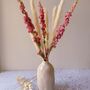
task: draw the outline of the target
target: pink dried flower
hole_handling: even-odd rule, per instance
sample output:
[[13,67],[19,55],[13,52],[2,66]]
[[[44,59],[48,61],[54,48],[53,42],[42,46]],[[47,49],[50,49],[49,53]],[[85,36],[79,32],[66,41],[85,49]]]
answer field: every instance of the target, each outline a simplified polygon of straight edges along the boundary
[[36,37],[34,37],[34,41],[38,43],[39,47],[40,46],[41,40],[42,39],[38,36]]
[[22,1],[18,0],[20,4],[20,9],[22,13],[23,15],[24,13],[24,21],[27,26],[27,27],[29,34],[31,31],[32,33],[35,28],[31,21],[30,16],[29,18],[27,11],[26,13],[25,7]]
[[32,25],[31,20],[26,14],[24,17],[24,21],[27,26],[28,32],[30,33],[31,32],[32,33],[34,29],[35,29],[33,23]]
[[46,34],[46,29],[45,18],[44,11],[43,7],[39,1],[39,9],[40,7],[39,11],[40,17],[39,15],[40,20],[41,28],[44,38]]
[[40,46],[41,42],[41,39],[37,32],[33,29],[35,29],[34,25],[33,25],[31,20],[29,16],[28,15],[28,14],[25,9],[24,3],[20,0],[17,1],[20,3],[20,9],[22,13],[24,16],[24,21],[28,30],[28,33],[32,33],[33,34],[33,38],[36,43]]
[[61,39],[61,37],[62,37],[65,30],[65,26],[64,25],[60,25],[56,32],[56,35],[53,39],[53,41],[51,45],[51,49],[52,47],[56,47],[57,42],[58,44],[59,39]]
[[41,44],[41,38],[36,31],[33,31],[33,34],[34,38],[33,38],[36,43],[40,46]]
[[62,24],[66,27],[69,23],[70,18],[72,15],[72,13],[71,12],[67,12],[64,19],[64,24]]
[[51,48],[56,47],[56,46],[58,42],[61,38],[62,37],[66,27],[69,23],[70,19],[70,17],[71,17],[74,10],[77,4],[77,2],[78,0],[72,5],[72,6],[69,12],[67,12],[64,18],[64,21],[62,25],[61,25],[57,28],[55,38],[54,36],[53,40],[51,44]]
[[73,12],[75,8],[78,3],[79,0],[75,0],[77,1],[72,5],[71,10],[71,12]]

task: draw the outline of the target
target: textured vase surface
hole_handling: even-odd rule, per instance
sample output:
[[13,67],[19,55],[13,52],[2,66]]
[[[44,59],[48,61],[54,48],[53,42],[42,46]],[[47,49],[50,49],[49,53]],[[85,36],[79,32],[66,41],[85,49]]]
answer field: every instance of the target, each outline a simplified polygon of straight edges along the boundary
[[55,80],[54,73],[54,69],[52,65],[52,63],[51,65],[49,61],[43,61],[39,66],[37,70],[37,83],[39,90],[55,90]]

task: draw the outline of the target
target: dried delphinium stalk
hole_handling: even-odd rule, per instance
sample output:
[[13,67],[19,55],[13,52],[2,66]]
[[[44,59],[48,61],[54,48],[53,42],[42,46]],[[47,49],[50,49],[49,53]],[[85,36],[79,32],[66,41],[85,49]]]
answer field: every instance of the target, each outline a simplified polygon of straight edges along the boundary
[[50,53],[53,47],[54,48],[55,48],[57,44],[63,35],[64,32],[67,26],[68,25],[73,12],[78,2],[78,0],[76,0],[76,1],[72,6],[71,8],[65,15],[63,24],[60,24],[56,30],[56,32],[54,36],[53,37],[52,44],[51,42],[50,49]]

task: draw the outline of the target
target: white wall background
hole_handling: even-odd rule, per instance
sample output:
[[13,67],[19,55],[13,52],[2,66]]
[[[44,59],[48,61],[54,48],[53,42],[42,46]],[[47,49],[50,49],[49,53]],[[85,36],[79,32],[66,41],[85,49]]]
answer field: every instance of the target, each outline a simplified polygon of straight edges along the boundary
[[[34,47],[32,43],[29,35],[26,31],[25,25],[24,25],[21,12],[20,11],[18,5],[17,0],[0,0],[0,68],[3,70],[11,70],[30,69],[36,69],[42,60],[39,56],[36,55],[36,52]],[[55,68],[90,68],[90,0],[80,0],[79,4],[78,4],[76,9],[74,13],[73,12],[73,17],[71,18],[71,22],[68,27],[61,41],[58,45],[56,49],[53,50],[50,57],[50,61],[51,61]],[[59,2],[59,0],[43,0],[47,7],[49,11],[49,14],[51,14],[52,8],[53,6],[58,4]],[[63,13],[67,11],[74,0],[65,0],[64,11]],[[30,11],[29,8],[29,0],[26,1],[25,4],[26,6],[28,11]]]

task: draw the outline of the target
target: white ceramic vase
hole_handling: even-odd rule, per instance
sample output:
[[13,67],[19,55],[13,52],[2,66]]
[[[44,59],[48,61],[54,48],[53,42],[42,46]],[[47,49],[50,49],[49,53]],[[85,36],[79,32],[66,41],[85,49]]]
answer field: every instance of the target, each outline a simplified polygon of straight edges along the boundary
[[54,73],[54,69],[52,65],[52,64],[49,63],[49,61],[43,61],[39,66],[37,70],[37,83],[39,90],[55,90],[55,80]]

